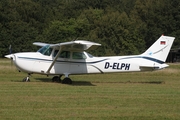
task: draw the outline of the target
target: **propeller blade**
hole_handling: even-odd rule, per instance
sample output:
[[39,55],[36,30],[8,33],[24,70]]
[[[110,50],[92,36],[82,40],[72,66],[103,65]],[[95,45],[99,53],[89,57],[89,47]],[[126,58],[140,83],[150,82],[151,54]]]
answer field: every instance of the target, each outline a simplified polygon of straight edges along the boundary
[[4,56],[9,59],[11,59],[11,67],[13,63],[13,58],[14,58],[13,54],[9,54],[9,55]]

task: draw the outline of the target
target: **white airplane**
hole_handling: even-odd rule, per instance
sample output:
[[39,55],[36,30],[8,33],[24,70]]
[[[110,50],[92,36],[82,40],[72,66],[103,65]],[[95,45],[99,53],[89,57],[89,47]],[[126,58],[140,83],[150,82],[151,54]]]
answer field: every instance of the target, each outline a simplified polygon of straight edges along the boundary
[[[165,62],[171,47],[175,38],[176,37],[165,36],[161,36],[153,45],[142,54],[138,55],[124,56],[98,57],[95,57],[85,51],[90,48],[95,48],[93,47],[101,46],[101,44],[96,43],[88,41],[80,40],[55,44],[50,44],[38,42],[32,44],[43,47],[36,52],[29,52],[17,53],[4,56],[10,59],[12,59],[17,69],[24,72],[28,73],[27,77],[22,80],[25,81],[30,81],[30,75],[35,73],[39,74],[50,75],[55,75],[52,79],[54,81],[60,81],[65,84],[72,84],[72,80],[69,77],[69,75],[81,74],[98,73],[104,73],[127,72],[133,72],[148,71],[159,70],[169,66]],[[65,76],[63,80],[60,79],[63,74]]]

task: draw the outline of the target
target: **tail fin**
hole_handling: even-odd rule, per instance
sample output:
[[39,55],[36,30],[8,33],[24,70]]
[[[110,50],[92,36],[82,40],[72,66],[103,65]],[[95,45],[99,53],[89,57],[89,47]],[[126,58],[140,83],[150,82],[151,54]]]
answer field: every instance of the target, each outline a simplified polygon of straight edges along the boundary
[[165,36],[161,36],[153,45],[142,54],[144,56],[156,59],[160,61],[165,62],[166,60],[172,45],[175,38],[176,37]]

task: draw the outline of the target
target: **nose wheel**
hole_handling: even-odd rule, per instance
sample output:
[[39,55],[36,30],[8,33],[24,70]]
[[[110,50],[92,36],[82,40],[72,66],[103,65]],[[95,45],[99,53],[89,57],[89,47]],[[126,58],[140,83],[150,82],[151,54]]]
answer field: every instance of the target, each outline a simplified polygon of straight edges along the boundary
[[30,82],[30,75],[32,74],[28,73],[28,76],[23,79],[22,81],[25,82]]
[[29,75],[22,80],[24,82],[30,82],[30,75]]

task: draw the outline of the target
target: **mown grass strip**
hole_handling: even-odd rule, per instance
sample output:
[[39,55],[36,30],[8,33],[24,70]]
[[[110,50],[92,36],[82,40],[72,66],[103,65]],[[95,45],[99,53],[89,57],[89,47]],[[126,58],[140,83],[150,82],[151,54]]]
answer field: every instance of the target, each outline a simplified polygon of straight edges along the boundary
[[73,85],[66,85],[58,83],[51,83],[51,77],[48,77],[40,75],[32,75],[31,82],[24,83],[20,81],[27,75],[24,73],[20,73],[12,66],[11,68],[10,63],[5,64],[0,62],[0,106],[0,119],[31,119],[35,120],[44,119],[42,120],[51,119],[109,119],[126,119],[130,120],[134,119],[141,120],[150,120],[154,119],[163,120],[175,120],[180,118],[180,74],[180,64],[171,64],[169,68],[161,71],[140,73],[105,74],[85,75],[70,76],[73,80]]

